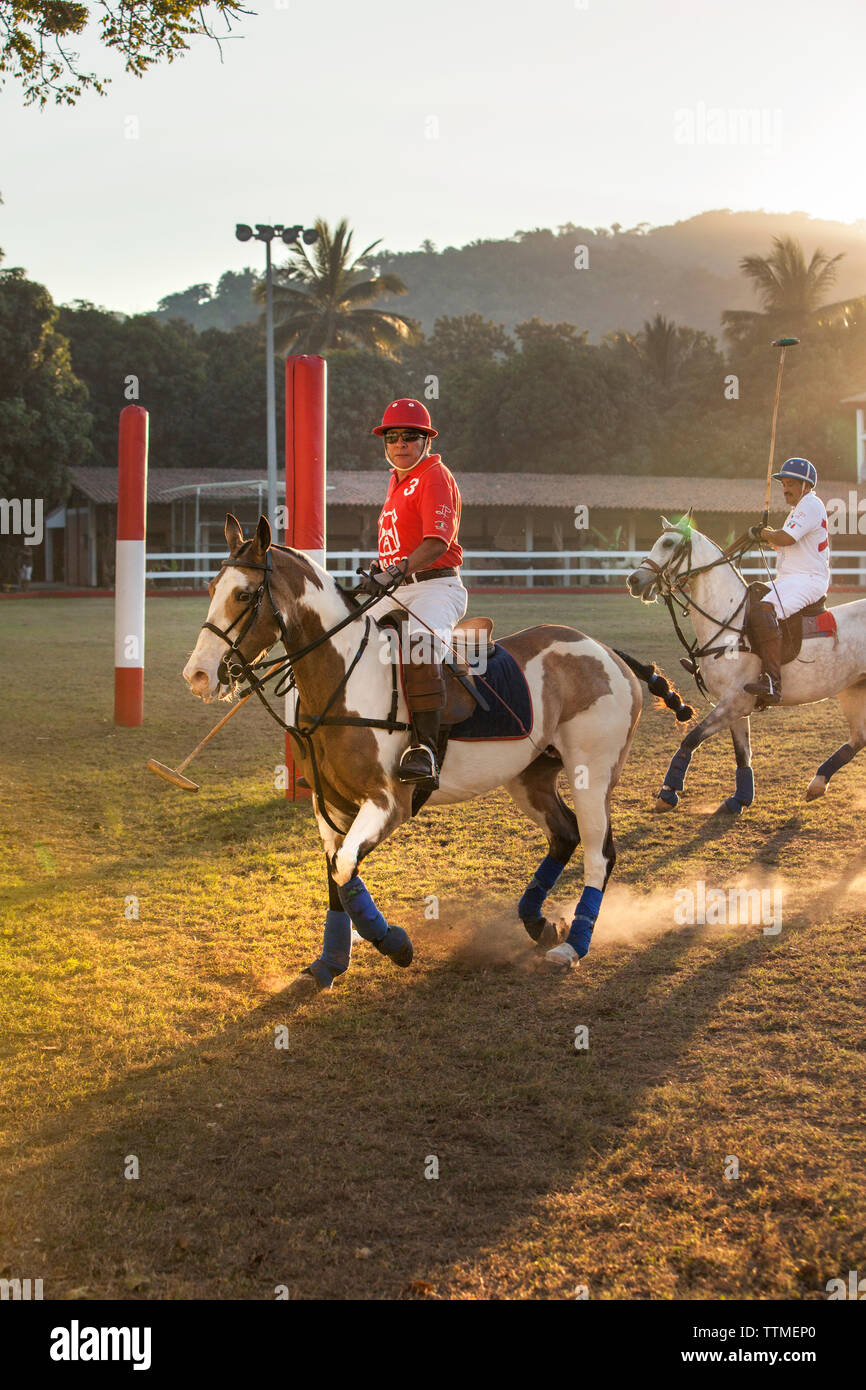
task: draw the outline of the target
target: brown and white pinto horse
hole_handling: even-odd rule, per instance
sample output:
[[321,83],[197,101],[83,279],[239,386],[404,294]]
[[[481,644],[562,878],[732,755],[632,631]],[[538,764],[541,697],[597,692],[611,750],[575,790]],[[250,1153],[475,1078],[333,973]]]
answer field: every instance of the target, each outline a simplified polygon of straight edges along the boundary
[[[528,932],[554,966],[567,969],[585,954],[616,855],[610,817],[610,798],[624,765],[643,704],[635,670],[682,720],[692,714],[660,673],[568,627],[542,624],[500,640],[522,669],[532,696],[532,726],[526,738],[450,743],[431,805],[458,803],[504,785],[525,814],[545,831],[550,849],[519,903],[518,912]],[[310,647],[293,665],[301,709],[309,717],[328,709],[328,719],[385,720],[394,695],[391,659],[383,660],[381,643],[369,642],[358,657],[364,628],[379,630],[370,615],[347,622],[357,604],[328,574],[300,551],[273,546],[264,516],[252,538],[245,540],[239,523],[229,515],[224,531],[231,555],[211,584],[208,620],[182,673],[194,695],[206,701],[233,696],[234,685],[221,665],[230,646],[248,670],[282,637],[290,657]],[[386,923],[357,872],[363,859],[412,814],[412,787],[397,780],[398,759],[406,744],[407,710],[400,690],[398,715],[403,731],[328,721],[314,733],[316,764],[299,748],[298,757],[307,780],[321,789],[313,804],[326,854],[329,900],[322,956],[306,970],[323,989],[348,968],[353,929],[401,966],[410,964],[413,946],[404,929]],[[557,946],[558,930],[542,916],[543,901],[582,841],[585,887],[566,941]],[[572,788],[576,816],[560,797],[556,779],[563,771]],[[376,614],[394,606],[385,599],[375,609]]]

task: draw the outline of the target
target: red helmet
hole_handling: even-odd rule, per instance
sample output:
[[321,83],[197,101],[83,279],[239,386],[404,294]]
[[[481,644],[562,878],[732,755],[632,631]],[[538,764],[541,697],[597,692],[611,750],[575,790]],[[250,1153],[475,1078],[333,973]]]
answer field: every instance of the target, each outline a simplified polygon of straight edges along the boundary
[[398,428],[414,428],[432,437],[437,437],[438,431],[432,428],[430,416],[425,406],[419,401],[409,398],[401,398],[392,402],[385,411],[380,425],[373,427],[371,432],[380,437],[388,430]]

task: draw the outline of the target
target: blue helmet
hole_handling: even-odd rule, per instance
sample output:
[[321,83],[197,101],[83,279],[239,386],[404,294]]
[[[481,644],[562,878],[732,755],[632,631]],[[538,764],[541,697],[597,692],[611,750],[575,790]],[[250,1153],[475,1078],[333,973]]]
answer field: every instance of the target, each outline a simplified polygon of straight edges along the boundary
[[788,477],[793,478],[810,483],[813,487],[817,486],[818,477],[816,468],[809,460],[802,458],[789,458],[782,466],[780,470],[772,475],[776,480]]

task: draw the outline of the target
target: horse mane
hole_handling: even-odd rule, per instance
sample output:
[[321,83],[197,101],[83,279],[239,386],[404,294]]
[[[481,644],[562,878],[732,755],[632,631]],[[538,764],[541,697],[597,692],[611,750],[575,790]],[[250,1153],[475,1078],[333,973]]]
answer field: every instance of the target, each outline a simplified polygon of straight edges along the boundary
[[291,556],[317,585],[320,588],[325,589],[327,583],[342,602],[348,612],[356,606],[347,591],[343,589],[326,569],[313,561],[303,552],[293,547],[282,545],[272,542],[270,550]]
[[[690,534],[696,535],[710,543],[717,550],[719,554],[724,554],[724,547],[720,546],[714,539],[705,533],[700,531],[696,526],[690,526]],[[685,534],[682,527],[672,523],[667,529],[671,533],[676,532],[680,537],[685,539]]]

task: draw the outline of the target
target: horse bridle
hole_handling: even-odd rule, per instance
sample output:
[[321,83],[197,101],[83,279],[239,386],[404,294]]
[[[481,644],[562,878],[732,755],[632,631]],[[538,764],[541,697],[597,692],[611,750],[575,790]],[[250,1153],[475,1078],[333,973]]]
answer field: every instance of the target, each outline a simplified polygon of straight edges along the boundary
[[[273,597],[270,586],[270,576],[272,569],[269,550],[263,564],[230,556],[220,564],[219,573],[228,568],[253,569],[263,571],[263,580],[245,603],[245,609],[224,630],[208,620],[202,624],[202,630],[209,630],[226,643],[228,650],[218,667],[218,679],[221,684],[229,684],[231,680],[247,679],[252,689],[262,683],[240,650],[241,644],[258,619],[263,599],[266,594],[288,656],[267,662],[256,663],[256,666],[290,664],[288,634],[282,614]],[[232,632],[240,623],[244,624],[232,638]],[[286,693],[275,689],[275,694]]]
[[[202,623],[202,630],[208,630],[225,642],[228,649],[218,668],[217,678],[222,683],[221,672],[225,672],[227,681],[245,679],[272,718],[295,739],[304,756],[311,764],[318,810],[331,829],[340,834],[345,833],[328,815],[312,736],[322,724],[384,729],[389,732],[407,732],[412,726],[397,719],[398,697],[396,668],[392,663],[392,696],[388,719],[378,719],[361,716],[334,716],[329,713],[364,654],[370,638],[370,619],[365,616],[364,631],[356,653],[319,714],[308,718],[307,724],[301,724],[300,701],[296,707],[295,724],[290,724],[273,709],[263,689],[266,682],[280,677],[272,692],[275,697],[282,698],[296,687],[293,667],[301,659],[328,641],[345,627],[359,619],[389,591],[385,588],[362,603],[352,600],[354,607],[344,618],[309,643],[293,650],[285,620],[271,590],[271,549],[291,552],[289,547],[272,544],[265,553],[264,563],[253,562],[239,554],[222,561],[219,572],[229,568],[258,570],[263,573],[262,581],[252,595],[247,612],[241,612],[224,630],[209,621]],[[241,644],[256,622],[265,596],[276,620],[286,655],[250,663],[240,650]],[[232,636],[233,631],[241,622],[243,626]]]
[[[386,719],[347,715],[333,715],[329,713],[364,654],[370,638],[370,618],[365,618],[364,632],[355,655],[319,715],[307,716],[308,722],[301,725],[300,701],[296,707],[295,724],[289,724],[271,706],[263,690],[265,683],[278,676],[273,695],[281,698],[296,687],[293,666],[302,658],[329,640],[345,627],[366,614],[367,610],[391,592],[391,586],[383,585],[381,593],[373,594],[363,603],[348,595],[352,609],[344,618],[305,646],[292,650],[290,638],[282,613],[275,601],[270,587],[271,553],[274,549],[294,554],[291,548],[271,543],[263,563],[247,560],[239,553],[221,562],[220,571],[228,568],[251,569],[263,572],[263,580],[253,594],[246,613],[240,613],[224,630],[208,620],[202,624],[202,630],[208,630],[225,642],[228,650],[218,669],[218,680],[223,684],[221,672],[225,672],[226,682],[243,678],[262,703],[272,718],[295,739],[311,762],[314,789],[321,814],[329,826],[340,835],[344,831],[331,820],[325,805],[312,735],[324,724],[381,729],[390,733],[411,731],[413,725],[397,719],[399,696],[397,663],[391,662],[392,681],[390,710]],[[256,622],[265,595],[270,603],[286,653],[286,657],[266,658],[251,665],[240,650],[241,644]],[[520,723],[519,718],[500,694],[478,674],[477,678]],[[401,575],[394,583],[395,588],[403,580]],[[233,631],[241,622],[242,626],[232,637]],[[453,668],[464,685],[466,680]],[[262,677],[255,673],[261,670],[267,671]]]
[[[749,651],[744,632],[745,624],[734,627],[734,622],[748,602],[749,587],[734,563],[734,557],[743,553],[752,540],[748,533],[740,537],[720,553],[718,557],[703,565],[691,567],[692,539],[690,530],[682,538],[664,564],[660,565],[649,556],[645,556],[638,568],[646,566],[655,573],[659,593],[668,609],[677,636],[692,662],[694,679],[701,693],[708,697],[708,691],[699,668],[699,661],[705,657],[714,657],[730,650],[731,644],[714,645],[723,632],[728,631],[737,634],[738,650]],[[684,592],[692,579],[721,565],[730,565],[744,585],[743,597],[727,620],[721,620],[699,606],[692,595]],[[717,626],[716,630],[702,647],[696,639],[690,643],[681,629],[674,609],[676,605],[683,616],[687,616],[692,608]],[[668,575],[669,566],[685,554],[686,568],[680,569],[673,579]]]

